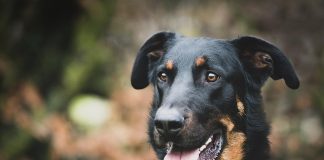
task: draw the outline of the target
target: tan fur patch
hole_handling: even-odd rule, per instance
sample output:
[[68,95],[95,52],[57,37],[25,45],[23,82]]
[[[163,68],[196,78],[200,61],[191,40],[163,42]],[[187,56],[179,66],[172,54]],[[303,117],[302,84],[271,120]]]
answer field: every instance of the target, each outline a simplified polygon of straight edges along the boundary
[[227,143],[220,157],[221,160],[239,160],[243,159],[244,155],[244,153],[243,146],[246,139],[245,134],[241,132],[238,132],[233,130],[235,126],[232,120],[231,120],[229,116],[225,116],[221,118],[220,121],[223,125],[227,127],[226,135],[227,137]]
[[227,144],[222,153],[220,159],[223,160],[242,160],[244,156],[244,153],[243,146],[246,139],[244,133],[240,132],[228,132],[227,135]]
[[244,114],[245,107],[244,106],[242,102],[239,98],[240,97],[236,96],[237,106],[239,113],[240,116],[243,116]]
[[202,66],[205,64],[206,60],[206,58],[202,56],[200,57],[198,57],[195,62],[195,63],[197,67]]
[[234,126],[234,124],[230,118],[231,117],[225,116],[221,118],[220,121],[223,125],[227,127],[227,132],[229,132],[233,130]]
[[173,61],[172,60],[168,60],[165,65],[166,67],[166,69],[171,70],[173,69]]

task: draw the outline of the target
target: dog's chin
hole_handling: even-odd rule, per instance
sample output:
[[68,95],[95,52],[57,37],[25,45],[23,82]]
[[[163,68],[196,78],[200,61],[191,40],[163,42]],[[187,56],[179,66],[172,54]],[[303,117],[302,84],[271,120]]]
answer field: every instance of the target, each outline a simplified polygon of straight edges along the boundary
[[191,149],[184,149],[181,147],[177,146],[172,142],[168,142],[167,145],[167,153],[165,157],[164,156],[164,160],[213,160],[218,159],[224,146],[224,135],[220,133],[215,133],[217,134],[212,134],[205,142],[205,143],[195,148]]

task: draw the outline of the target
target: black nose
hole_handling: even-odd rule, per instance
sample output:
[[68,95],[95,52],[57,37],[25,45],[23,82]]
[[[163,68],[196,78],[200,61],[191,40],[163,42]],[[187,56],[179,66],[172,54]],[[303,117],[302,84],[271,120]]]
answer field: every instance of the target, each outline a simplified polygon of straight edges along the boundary
[[179,131],[180,132],[184,125],[184,118],[177,110],[173,109],[164,109],[160,108],[156,114],[156,116],[154,122],[156,128],[159,134],[163,136],[172,137],[178,135]]

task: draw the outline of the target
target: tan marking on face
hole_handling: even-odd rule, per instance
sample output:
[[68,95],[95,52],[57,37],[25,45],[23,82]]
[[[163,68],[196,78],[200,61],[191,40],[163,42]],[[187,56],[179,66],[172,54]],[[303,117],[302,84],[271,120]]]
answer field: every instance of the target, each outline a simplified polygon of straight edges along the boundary
[[224,149],[220,157],[221,160],[242,160],[244,156],[244,152],[243,147],[246,140],[246,137],[244,133],[240,132],[227,132],[227,144]]
[[241,116],[242,116],[246,113],[244,111],[245,109],[245,108],[242,102],[239,98],[240,97],[236,96],[237,107],[239,112],[238,114]]
[[233,122],[230,118],[229,116],[224,116],[220,118],[220,122],[225,126],[227,127],[226,135],[227,143],[227,144],[224,149],[220,156],[220,159],[223,160],[242,160],[244,156],[244,151],[243,147],[246,140],[246,137],[244,133],[235,131],[233,130],[235,126]]
[[203,66],[206,62],[206,58],[202,56],[197,58],[196,57],[195,65],[196,63],[196,67]]
[[227,128],[227,132],[229,132],[233,130],[234,126],[234,124],[230,118],[231,117],[225,116],[221,118],[220,119],[219,121]]
[[166,67],[166,69],[171,70],[172,70],[174,65],[173,66],[173,61],[172,60],[168,60],[165,65]]

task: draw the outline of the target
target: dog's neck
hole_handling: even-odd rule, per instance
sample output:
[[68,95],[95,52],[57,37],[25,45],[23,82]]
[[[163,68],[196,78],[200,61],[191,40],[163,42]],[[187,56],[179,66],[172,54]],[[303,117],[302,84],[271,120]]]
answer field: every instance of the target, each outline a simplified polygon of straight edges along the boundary
[[245,101],[247,110],[246,111],[246,126],[247,140],[246,144],[249,149],[248,153],[247,151],[246,159],[253,159],[251,160],[257,159],[261,159],[265,160],[270,158],[270,153],[269,155],[270,147],[268,137],[270,130],[269,124],[267,123],[265,114],[263,109],[262,102],[262,96],[259,94],[255,95],[252,95],[254,96],[250,98],[248,94],[247,97]]
[[[262,102],[263,102],[261,93],[261,89],[265,82],[257,84],[253,83],[246,84],[244,99],[242,99],[246,107],[246,121],[245,119],[247,138],[247,144],[251,154],[248,155],[249,159],[256,159],[262,157],[258,159],[269,159],[270,155],[269,154],[270,147],[269,145],[268,136],[270,132],[270,127],[266,119],[266,115],[264,111]],[[253,77],[247,76],[246,79],[247,81],[251,81]]]

